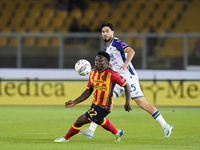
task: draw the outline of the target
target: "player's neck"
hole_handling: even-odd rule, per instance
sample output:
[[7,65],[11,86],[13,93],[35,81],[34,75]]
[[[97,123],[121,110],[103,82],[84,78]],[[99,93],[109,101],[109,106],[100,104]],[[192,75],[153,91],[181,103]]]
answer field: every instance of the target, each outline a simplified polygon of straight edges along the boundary
[[100,70],[97,71],[100,73],[106,70],[108,66],[105,66],[107,67],[104,67],[104,69]]
[[113,40],[114,38],[113,36],[112,39],[109,41],[105,43],[109,46]]

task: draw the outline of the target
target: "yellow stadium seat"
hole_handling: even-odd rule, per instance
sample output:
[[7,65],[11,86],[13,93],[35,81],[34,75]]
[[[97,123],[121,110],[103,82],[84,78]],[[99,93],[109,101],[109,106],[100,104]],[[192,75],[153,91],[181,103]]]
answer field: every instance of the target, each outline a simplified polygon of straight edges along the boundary
[[161,12],[159,11],[157,11],[153,13],[152,18],[152,19],[157,20],[162,20],[164,16],[164,14],[161,10]]
[[22,26],[26,28],[30,28],[34,27],[36,23],[35,19],[30,18],[26,18]]
[[27,17],[32,19],[36,19],[40,16],[41,12],[40,10],[35,10],[31,9],[30,11],[29,9],[28,16]]
[[7,37],[0,37],[0,47],[3,47],[7,45]]
[[64,27],[60,28],[57,28],[57,32],[60,33],[67,33],[68,29]]
[[142,47],[142,39],[140,38],[136,38],[132,39],[134,40],[134,48],[139,49],[143,48]]
[[147,11],[154,11],[156,8],[156,3],[148,2],[150,3],[145,3],[145,7],[144,10]]
[[50,22],[49,18],[40,18],[39,17],[38,22],[36,26],[41,28],[45,28],[49,26],[49,22]]
[[132,37],[129,37],[121,39],[129,46],[132,47],[133,45],[133,38]]
[[100,7],[100,3],[96,1],[90,1],[88,7],[88,9],[93,10],[98,10]]
[[97,17],[96,15],[95,20],[107,20],[110,14],[110,12],[108,11],[99,11]]
[[49,27],[50,28],[44,28],[43,31],[45,33],[53,33],[54,31],[54,29]]
[[128,6],[128,3],[124,2],[120,2],[117,7],[116,9],[119,10],[127,10]]
[[160,50],[158,54],[160,58],[161,57],[173,57],[171,58],[178,57],[182,57],[183,55],[183,39],[181,38],[168,38],[165,42],[165,46]]
[[21,10],[26,10],[30,9],[30,7],[31,3],[26,1],[27,2],[20,2],[18,8],[16,9]]
[[142,8],[142,3],[132,3],[129,8],[130,10],[135,11],[140,11]]
[[140,20],[144,20],[144,21],[149,19],[150,17],[150,13],[148,12],[143,12],[139,13],[139,18]]
[[26,47],[33,47],[35,44],[35,40],[36,42],[35,37],[25,37],[23,41],[23,46]]
[[50,19],[54,16],[55,12],[55,10],[53,9],[45,9],[44,11],[43,9],[42,16],[43,18]]
[[101,5],[101,9],[102,7],[104,11],[108,11],[112,10],[112,8],[110,4],[108,2],[104,1],[103,1]]
[[1,28],[1,32],[5,33],[9,33],[12,32],[13,28],[9,27],[4,27],[6,28]]
[[167,13],[166,16],[165,20],[171,21],[175,21],[178,17],[178,14],[175,12],[170,12],[172,13]]
[[117,17],[113,17],[109,19],[109,22],[113,24],[115,28],[119,23],[121,18]]
[[55,17],[56,18],[63,20],[67,17],[68,17],[68,12],[66,11],[57,11]]
[[59,47],[59,38],[55,37],[57,38],[52,38],[50,45],[52,47]]
[[39,33],[41,29],[38,27],[30,27],[29,29],[28,27],[28,32],[37,33]]
[[159,20],[155,19],[150,19],[147,23],[147,25],[148,27],[153,26],[155,28],[158,26]]
[[1,20],[7,19],[11,18],[11,17],[13,13],[13,11],[11,10],[2,10],[1,13]]
[[124,30],[128,30],[126,29],[130,28],[132,22],[130,21],[132,20],[127,19],[123,19],[122,23],[121,21],[120,23],[120,27],[124,29]]
[[41,37],[43,38],[38,38],[37,48],[38,47],[48,47],[49,43],[49,38],[45,37]]
[[19,33],[24,33],[25,32],[25,28],[21,27],[17,28],[14,28],[14,32]]
[[22,23],[22,18],[13,18],[11,21],[9,26],[12,27],[20,27]]
[[16,2],[6,2],[4,8],[4,9],[9,10],[14,10],[16,8],[17,4]]
[[[0,18],[0,28],[3,28],[8,26],[8,20],[10,19],[6,18],[3,18],[5,19]],[[2,20],[4,21],[1,21]]]
[[58,28],[63,26],[63,20],[58,18],[53,18],[51,22],[51,27]]
[[139,19],[135,21],[134,22],[134,28],[141,29],[144,27],[145,23],[145,21],[143,20],[139,20]]
[[172,23],[172,22],[168,20],[164,20],[160,22],[160,25],[158,29],[161,30],[165,31],[169,29],[171,29]]
[[90,20],[94,18],[96,14],[94,11],[90,10],[89,11],[88,9],[84,11],[83,16],[84,18]]
[[77,9],[73,9],[70,13],[71,14],[69,14],[71,18],[76,19],[80,19],[82,17],[82,13],[80,9],[76,8]]
[[17,37],[11,37],[10,39],[9,37],[8,46],[11,47],[16,47],[17,45]]
[[14,11],[14,15],[13,18],[17,18],[22,19],[25,17],[26,13],[26,11],[25,10],[21,10],[17,9],[18,10]]
[[170,6],[168,2],[162,2],[164,3],[160,3],[158,6],[157,11],[165,11],[169,10],[169,6]]
[[138,33],[138,29],[133,27],[131,27],[126,31],[129,33]]
[[184,4],[186,3],[179,1],[175,1],[177,2],[173,2],[171,6],[172,6],[170,10],[170,11],[174,11],[179,12],[183,11],[184,7]]
[[42,2],[32,2],[32,8],[31,6],[32,9],[41,10],[44,8],[44,3]]
[[137,18],[137,12],[135,11],[129,10],[131,11],[125,11],[125,17],[124,15],[123,19],[129,19],[131,22],[132,20]]

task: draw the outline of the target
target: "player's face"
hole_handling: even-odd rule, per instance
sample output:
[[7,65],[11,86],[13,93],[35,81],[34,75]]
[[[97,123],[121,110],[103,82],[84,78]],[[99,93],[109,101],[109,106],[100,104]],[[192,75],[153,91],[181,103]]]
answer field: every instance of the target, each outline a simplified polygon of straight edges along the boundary
[[100,71],[104,69],[104,68],[108,66],[108,64],[107,60],[104,56],[98,55],[97,55],[95,59],[95,66],[98,71]]
[[114,35],[114,31],[113,31],[107,26],[106,26],[102,28],[102,37],[105,42],[107,42],[111,41]]

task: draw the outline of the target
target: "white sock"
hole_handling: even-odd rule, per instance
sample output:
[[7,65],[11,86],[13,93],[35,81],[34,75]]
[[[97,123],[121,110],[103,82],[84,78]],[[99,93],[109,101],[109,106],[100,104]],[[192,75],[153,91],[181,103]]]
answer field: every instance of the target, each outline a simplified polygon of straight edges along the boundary
[[155,119],[155,120],[159,122],[162,128],[165,124],[166,124],[166,122],[164,118],[163,118],[161,114]]
[[156,110],[152,115],[153,118],[160,123],[161,127],[163,127],[166,123],[165,119],[164,119],[158,110]]
[[91,123],[89,129],[94,132],[96,130],[97,126],[97,124],[95,123]]

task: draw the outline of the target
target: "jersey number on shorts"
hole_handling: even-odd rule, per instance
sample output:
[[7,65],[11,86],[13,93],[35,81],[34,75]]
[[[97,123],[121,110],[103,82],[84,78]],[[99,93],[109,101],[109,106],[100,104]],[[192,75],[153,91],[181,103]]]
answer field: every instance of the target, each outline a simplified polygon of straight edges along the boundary
[[134,84],[131,84],[131,92],[136,90],[136,86],[135,88]]
[[92,109],[88,111],[88,113],[92,119],[94,115],[95,117],[97,114],[96,110],[95,112],[93,107]]

